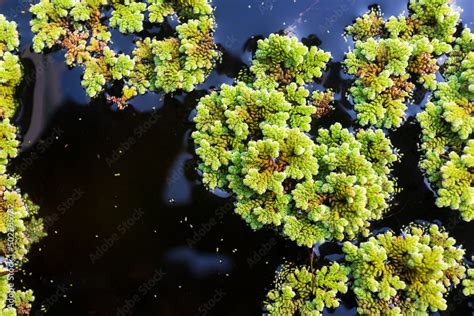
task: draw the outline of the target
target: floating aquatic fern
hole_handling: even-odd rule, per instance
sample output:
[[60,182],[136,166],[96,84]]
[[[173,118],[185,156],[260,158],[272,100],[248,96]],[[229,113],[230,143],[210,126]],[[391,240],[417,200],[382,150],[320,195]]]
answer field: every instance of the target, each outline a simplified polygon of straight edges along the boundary
[[408,76],[405,71],[408,64],[409,57],[412,51],[412,47],[407,43],[398,39],[387,39],[377,40],[370,38],[365,42],[357,42],[354,51],[347,53],[344,63],[349,74],[353,74],[359,77],[350,90],[355,104],[354,108],[357,113],[358,122],[362,125],[373,125],[379,127],[391,128],[400,126],[407,108],[405,103],[411,95],[414,85],[408,81]]
[[353,25],[346,28],[346,32],[357,40],[354,51],[348,52],[344,64],[348,73],[358,77],[350,91],[354,102],[359,124],[388,128],[398,128],[405,118],[406,105],[411,99],[416,83],[422,84],[425,88],[432,90],[436,88],[436,73],[439,69],[436,58],[442,54],[450,52],[459,18],[459,14],[449,6],[449,0],[423,1],[411,0],[409,4],[410,14],[406,17],[391,17],[385,22],[379,10],[373,9],[363,16],[358,18]]
[[265,314],[277,316],[297,315],[322,315],[323,308],[335,308],[339,306],[340,301],[338,294],[347,292],[347,285],[349,268],[337,263],[333,263],[328,266],[324,266],[320,269],[316,270],[306,266],[294,267],[288,264],[282,266],[278,271],[275,283],[275,288],[268,292],[265,304],[266,312]]
[[330,54],[319,49],[315,46],[307,47],[300,42],[294,37],[283,36],[272,34],[267,39],[259,41],[257,50],[250,69],[255,79],[253,83],[253,87],[271,89],[280,86],[284,86],[294,82],[300,85],[307,84],[322,76],[322,72],[330,58]]
[[202,161],[199,167],[203,174],[203,182],[211,189],[220,188],[234,193],[237,199],[235,210],[254,229],[269,227],[276,228],[299,245],[309,247],[318,242],[335,239],[353,238],[358,234],[367,234],[370,221],[381,218],[394,191],[394,184],[390,176],[390,167],[398,156],[381,130],[362,130],[354,135],[337,123],[327,129],[320,129],[316,138],[310,137],[311,122],[328,111],[332,92],[309,92],[304,85],[319,77],[330,56],[315,47],[307,48],[295,39],[279,35],[271,35],[268,39],[260,41],[246,80],[255,79],[248,82],[238,82],[235,86],[222,85],[219,92],[213,92],[199,101],[195,120],[197,131],[192,134],[197,146],[196,152]]
[[358,244],[347,242],[343,244],[344,257],[340,263],[325,264],[319,269],[315,269],[311,266],[296,266],[292,264],[284,264],[277,272],[274,288],[268,292],[264,304],[267,315],[321,315],[324,308],[334,308],[339,306],[339,294],[347,292],[348,288],[355,294],[358,306],[357,311],[359,315],[426,315],[430,312],[447,310],[446,298],[452,290],[462,283],[464,296],[473,295],[473,269],[466,270],[466,266],[463,262],[464,250],[439,226],[432,224],[419,224],[411,223],[398,236],[391,231],[387,231]]
[[466,273],[466,268],[462,262],[465,251],[460,247],[455,245],[456,241],[436,225],[427,225],[409,224],[398,237],[391,230],[373,237],[357,246],[348,242],[344,243],[343,250],[346,255],[345,259],[350,265],[353,280],[352,289],[358,301],[358,310],[359,314],[380,315],[427,315],[429,311],[442,311],[447,309],[446,297],[451,289],[460,284]]
[[354,40],[359,41],[365,41],[369,39],[381,36],[385,31],[385,20],[383,19],[381,10],[377,7],[373,7],[365,14],[357,18],[352,25],[350,25],[345,29],[346,33],[353,36]]
[[397,18],[391,17],[387,26],[388,30],[392,36],[398,36],[413,37],[418,35],[427,37],[432,41],[437,41],[448,45],[454,41],[454,34],[459,21],[459,13],[450,6],[451,0],[410,0],[408,7],[410,11],[408,18],[402,17]]
[[[81,83],[90,97],[96,97],[116,83],[123,83],[122,94],[118,96],[114,95],[107,97],[120,107],[125,106],[128,100],[139,94],[143,94],[149,91],[162,91],[169,93],[181,89],[189,92],[205,80],[220,55],[213,40],[214,24],[213,10],[207,0],[179,1],[164,0],[136,1],[99,0],[57,1],[42,0],[29,9],[33,16],[30,27],[34,33],[33,48],[37,53],[59,47],[65,50],[66,63],[71,66],[81,66],[85,69]],[[111,33],[105,21],[105,10],[112,8],[109,24],[110,28],[116,28],[123,33],[137,33],[143,31],[146,14],[150,23],[163,23],[167,17],[171,17],[176,14],[180,23],[176,28],[174,36],[163,39],[146,37],[136,42],[136,46],[131,56],[121,53],[117,53],[109,47],[111,40]]]
[[[4,16],[0,15],[0,75],[0,203],[0,256],[4,258],[0,266],[0,315],[27,315],[31,307],[31,303],[34,298],[31,291],[13,291],[9,282],[9,274],[18,269],[21,264],[27,260],[26,255],[33,244],[45,235],[42,220],[36,218],[38,208],[26,196],[21,194],[16,186],[17,177],[7,174],[7,166],[9,159],[16,157],[19,143],[16,139],[16,128],[10,122],[18,106],[18,102],[15,98],[16,91],[21,81],[23,74],[19,57],[15,54],[19,44],[19,39],[16,27],[16,23],[7,21]],[[11,291],[14,304],[7,307],[7,299]]]
[[457,41],[451,56],[446,63],[445,82],[439,84],[431,101],[427,103],[425,110],[417,116],[422,129],[421,146],[423,156],[420,166],[425,172],[432,185],[438,192],[437,203],[438,207],[449,207],[459,211],[464,220],[469,221],[474,218],[474,142],[472,135],[474,124],[473,112],[474,106],[474,38],[469,29],[465,29]]
[[470,268],[472,269],[468,269],[467,273],[467,277],[464,281],[463,279],[463,294],[467,296],[473,296],[474,294],[474,269]]
[[[368,236],[370,222],[381,218],[388,209],[395,187],[390,168],[399,156],[382,130],[369,129],[351,132],[337,123],[311,134],[314,121],[331,111],[332,91],[310,91],[306,85],[320,78],[331,55],[314,46],[308,48],[293,37],[271,34],[266,40],[260,40],[252,64],[242,72],[234,85],[224,85],[199,101],[195,121],[197,129],[193,134],[204,183],[211,189],[219,188],[232,193],[236,197],[235,210],[253,229],[272,227],[301,246],[310,247],[319,242],[353,239],[359,235]],[[423,159],[421,165],[438,193],[437,205],[458,209],[465,220],[472,220],[474,192],[472,186],[474,143],[472,139],[473,66],[474,62],[472,34],[467,29],[451,48],[460,15],[449,6],[449,0],[410,0],[408,16],[390,17],[386,22],[378,10],[372,10],[346,29],[356,40],[354,51],[348,52],[344,64],[348,73],[358,77],[350,91],[359,124],[387,128],[398,128],[402,123],[416,83],[435,91],[435,96],[418,117],[423,130]],[[33,48],[38,52],[57,47],[65,48],[67,65],[84,67],[83,85],[89,96],[95,97],[118,81],[123,84],[122,95],[108,97],[121,107],[134,96],[151,91],[172,92],[181,89],[189,91],[205,80],[219,55],[213,40],[214,24],[213,11],[207,0],[151,0],[147,1],[67,0],[42,0],[30,10],[34,16],[31,25],[35,35]],[[266,313],[273,315],[321,315],[324,309],[339,306],[339,294],[347,291],[350,277],[360,314],[381,315],[421,315],[446,309],[446,295],[462,282],[465,295],[473,295],[473,269],[467,270],[462,262],[464,250],[438,226],[410,224],[398,236],[388,231],[359,244],[343,243],[346,265],[334,263],[316,270],[311,267],[285,264],[277,274],[275,288],[268,292],[265,304]],[[15,179],[3,174],[8,160],[17,154],[16,130],[9,121],[16,108],[14,93],[21,77],[21,67],[15,54],[2,53],[0,77],[4,97],[0,101],[1,186],[5,188],[2,198],[7,209],[13,209],[20,223],[36,213],[36,208],[14,190]],[[173,37],[161,39],[147,37],[137,41],[131,56],[116,53],[109,47],[111,36],[102,12],[111,7],[109,26],[123,33],[142,32],[146,16],[151,23],[164,23],[167,18],[176,14],[180,23]],[[18,261],[23,259],[31,243],[42,237],[41,222],[32,218],[19,235],[22,246],[12,254]],[[12,24],[0,19],[0,28],[6,35],[0,35],[0,47],[15,47]],[[15,292],[16,308],[29,310],[32,292]],[[439,69],[436,58],[445,53],[451,54],[444,66],[445,83],[436,83],[436,73]],[[0,269],[0,305],[10,286]]]

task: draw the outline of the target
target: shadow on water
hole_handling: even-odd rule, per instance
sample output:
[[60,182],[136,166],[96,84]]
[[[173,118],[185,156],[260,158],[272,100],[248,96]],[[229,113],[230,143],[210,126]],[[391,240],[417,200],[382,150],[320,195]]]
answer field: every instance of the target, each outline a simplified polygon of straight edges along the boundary
[[[366,10],[374,1],[336,0],[331,1],[305,0],[267,0],[233,1],[215,0],[217,23],[216,40],[224,52],[222,64],[218,65],[208,80],[192,93],[177,93],[173,95],[149,94],[133,100],[133,106],[121,111],[111,108],[101,99],[89,101],[80,85],[81,69],[67,69],[60,51],[43,56],[31,53],[30,44],[33,35],[29,29],[28,1],[0,0],[0,12],[17,21],[22,38],[21,53],[29,79],[24,85],[22,100],[23,106],[17,118],[23,137],[22,152],[10,167],[23,177],[19,184],[41,207],[41,215],[45,218],[49,236],[33,249],[21,284],[34,289],[36,298],[33,315],[41,315],[40,306],[45,307],[50,315],[261,315],[263,297],[272,284],[275,269],[286,260],[306,263],[309,253],[270,231],[253,232],[232,210],[232,199],[208,193],[200,183],[190,134],[193,128],[191,120],[198,99],[223,83],[229,83],[250,60],[258,39],[280,30],[291,32],[308,44],[320,44],[321,48],[332,53],[333,58],[324,77],[318,85],[333,89],[336,95],[336,110],[323,121],[315,123],[314,129],[338,121],[352,128],[354,113],[346,94],[353,80],[342,72],[341,62],[352,41],[341,36],[344,27]],[[389,137],[404,156],[394,171],[401,189],[388,216],[372,226],[378,232],[388,227],[397,229],[413,220],[439,221],[473,256],[474,242],[469,231],[474,226],[458,220],[451,210],[436,208],[434,197],[417,166],[419,158],[417,147],[419,127],[413,119],[416,109],[408,121]],[[458,292],[449,297],[452,315],[468,315],[473,310]],[[318,248],[322,260],[341,260],[341,248],[337,243],[327,243]],[[397,15],[406,9],[406,1],[379,1],[386,16]],[[325,313],[336,315],[355,315],[354,296],[346,295],[340,308]],[[456,1],[463,9],[463,23],[472,24],[472,1]],[[134,38],[115,35],[117,49],[127,51]],[[167,25],[164,29],[151,29],[154,35],[170,31]],[[417,103],[426,103],[426,96]]]

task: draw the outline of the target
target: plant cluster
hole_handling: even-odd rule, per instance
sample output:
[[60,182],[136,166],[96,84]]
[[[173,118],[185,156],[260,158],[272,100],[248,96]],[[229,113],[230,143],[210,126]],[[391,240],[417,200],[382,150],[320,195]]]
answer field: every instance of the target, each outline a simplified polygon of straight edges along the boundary
[[474,295],[474,269],[468,269],[466,279],[464,279],[463,284],[464,289],[463,290],[464,295],[469,296],[470,296]]
[[295,315],[312,315],[316,316],[321,315],[324,308],[335,308],[339,306],[339,301],[338,294],[347,292],[347,286],[348,276],[350,269],[337,263],[332,263],[331,265],[322,267],[316,270],[307,266],[295,267],[288,264],[283,265],[277,273],[275,284],[275,288],[269,291],[267,295],[267,300],[265,304],[266,314],[271,315],[280,316]]
[[436,225],[425,225],[411,224],[397,236],[391,230],[371,238],[357,246],[348,242],[344,243],[343,248],[345,259],[350,265],[353,281],[352,288],[358,302],[358,313],[366,315],[427,315],[429,311],[433,312],[447,310],[446,298],[450,290],[458,285],[466,275],[466,268],[462,262],[465,251],[460,247],[455,245],[456,241]]
[[[66,63],[70,66],[82,66],[84,70],[82,84],[90,97],[95,97],[115,84],[123,85],[121,95],[112,95],[107,98],[122,108],[134,96],[151,91],[173,92],[179,89],[190,91],[205,80],[220,55],[213,40],[214,24],[213,9],[207,0],[147,0],[146,2],[137,0],[42,0],[29,9],[33,16],[30,27],[35,34],[33,41],[33,50],[39,53],[49,49],[60,47],[66,51],[65,55]],[[136,46],[131,55],[116,52],[110,48],[112,35],[109,28],[116,28],[123,33],[137,33],[143,31],[145,21],[162,24],[176,16],[180,23],[172,36],[161,39],[154,37],[146,37],[137,41]],[[105,12],[111,10],[110,15]]]
[[[38,207],[31,202],[26,195],[22,195],[16,185],[17,177],[7,174],[8,161],[17,155],[19,143],[16,139],[16,127],[11,124],[11,119],[17,109],[18,103],[15,96],[23,74],[19,57],[15,53],[19,44],[19,40],[16,23],[7,21],[4,16],[0,14],[0,155],[0,255],[3,259],[0,265],[0,315],[27,315],[34,298],[31,291],[12,291],[10,281],[10,273],[17,270],[22,263],[26,261],[26,256],[32,244],[37,242],[44,235],[42,219],[36,218]],[[7,306],[7,297],[11,291],[14,306]]]
[[339,306],[340,299],[338,294],[346,293],[349,287],[356,296],[358,306],[357,311],[360,315],[426,315],[430,312],[447,310],[446,298],[453,289],[462,283],[465,296],[474,294],[473,285],[474,269],[466,269],[463,259],[465,252],[443,229],[434,224],[419,224],[411,223],[397,236],[391,230],[380,234],[356,245],[346,241],[343,245],[344,258],[341,263],[324,264],[320,269],[315,270],[312,265],[296,266],[286,263],[277,272],[274,288],[267,293],[265,304],[265,315],[321,315],[324,308],[334,308]]
[[427,104],[425,110],[416,116],[422,128],[421,147],[423,155],[420,165],[425,172],[432,186],[436,189],[438,194],[436,203],[440,207],[449,207],[460,212],[462,218],[466,221],[471,221],[474,217],[474,142],[472,135],[474,124],[474,119],[472,115],[474,108],[474,40],[473,35],[467,27],[456,41],[453,50],[446,62],[446,69],[444,73],[445,82],[439,83],[432,99]]
[[354,51],[347,52],[344,64],[348,73],[357,77],[350,91],[353,98],[354,106],[359,124],[388,128],[399,128],[405,117],[406,103],[411,99],[416,83],[422,84],[426,89],[432,90],[436,88],[436,73],[439,69],[436,58],[443,54],[451,51],[451,46],[459,19],[459,14],[449,6],[449,0],[411,0],[409,4],[409,16],[391,17],[385,22],[379,10],[373,9],[363,16],[358,18],[353,25],[346,28],[346,32],[354,37],[356,41]]
[[390,176],[390,167],[398,156],[381,130],[361,130],[354,135],[337,123],[326,129],[320,129],[315,139],[309,135],[313,119],[327,112],[332,95],[330,91],[310,93],[304,85],[319,77],[330,55],[315,47],[308,48],[294,38],[272,34],[267,39],[259,41],[255,57],[245,77],[246,82],[239,81],[233,86],[223,84],[220,90],[202,98],[197,107],[197,114],[194,120],[198,129],[192,134],[197,146],[196,152],[201,160],[199,168],[203,175],[203,182],[211,189],[217,188],[232,192],[237,198],[235,210],[254,229],[265,227],[276,228],[299,245],[309,247],[318,242],[335,239],[354,238],[358,233],[367,234],[370,221],[381,218],[394,191],[394,184]]

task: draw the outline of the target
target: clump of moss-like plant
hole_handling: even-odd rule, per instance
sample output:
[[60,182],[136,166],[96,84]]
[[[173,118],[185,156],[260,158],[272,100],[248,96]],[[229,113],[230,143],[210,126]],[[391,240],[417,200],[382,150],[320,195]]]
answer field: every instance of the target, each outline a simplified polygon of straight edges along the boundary
[[348,73],[358,77],[350,90],[355,106],[358,122],[362,125],[373,125],[377,127],[392,128],[398,128],[405,118],[406,104],[411,99],[416,83],[422,84],[425,88],[432,90],[436,88],[436,73],[439,69],[436,58],[443,54],[451,51],[451,46],[459,19],[459,14],[449,6],[449,0],[425,1],[411,0],[409,4],[409,13],[407,17],[401,16],[397,18],[392,16],[386,22],[381,16],[380,11],[374,9],[356,20],[354,24],[346,28],[346,32],[354,37],[356,41],[354,51],[348,52],[344,64]]
[[332,263],[331,265],[322,267],[316,270],[307,266],[296,267],[289,264],[285,264],[278,270],[275,282],[275,288],[268,292],[265,304],[266,311],[265,314],[277,316],[298,315],[312,315],[316,316],[321,315],[324,308],[335,308],[339,306],[339,293],[346,293],[348,288],[347,286],[348,276],[350,269],[337,263]]
[[468,269],[467,273],[467,277],[464,281],[463,279],[463,294],[467,296],[471,296],[474,295],[474,269]]
[[457,286],[466,275],[466,268],[462,261],[465,251],[460,247],[455,245],[456,241],[452,238],[437,225],[426,225],[410,224],[399,236],[390,231],[380,234],[359,245],[354,245],[348,242],[344,243],[343,250],[346,255],[345,259],[350,265],[353,281],[352,288],[358,302],[358,313],[366,315],[427,315],[429,311],[442,311],[447,309],[446,297],[451,289]]
[[436,203],[440,207],[449,207],[459,211],[463,220],[470,221],[474,218],[474,141],[472,137],[474,126],[474,119],[472,115],[474,108],[474,42],[473,35],[469,29],[465,29],[457,40],[452,53],[446,62],[445,82],[439,83],[432,99],[428,102],[424,111],[416,116],[422,128],[421,147],[423,155],[420,165],[425,172],[432,186],[436,189],[438,194]]
[[[22,195],[16,185],[17,177],[7,174],[8,160],[17,156],[19,142],[16,139],[16,128],[10,122],[19,104],[15,96],[23,76],[22,67],[18,55],[15,54],[19,44],[19,39],[16,27],[16,23],[7,21],[4,16],[0,14],[0,125],[0,256],[3,260],[0,266],[0,315],[28,315],[32,302],[34,298],[31,291],[13,291],[12,287],[10,274],[17,270],[26,259],[26,255],[32,245],[45,235],[42,220],[35,217],[39,208],[31,202],[26,195]],[[14,303],[7,306],[8,297]]]
[[347,26],[345,30],[347,34],[352,35],[355,41],[365,41],[370,38],[380,37],[385,31],[385,21],[383,17],[382,18],[382,13],[379,7],[373,7],[365,14],[357,18],[352,25]]
[[468,269],[463,262],[465,252],[448,233],[435,224],[421,224],[411,223],[397,235],[391,230],[381,233],[358,244],[344,243],[342,249],[345,255],[338,263],[324,264],[318,269],[313,268],[314,258],[311,254],[311,265],[296,266],[286,263],[277,273],[274,288],[268,292],[265,302],[265,314],[274,315],[321,315],[324,308],[334,308],[339,306],[340,294],[346,293],[350,289],[355,295],[358,307],[357,312],[361,315],[389,315],[393,316],[410,315],[426,315],[430,312],[443,311],[447,309],[446,299],[451,291],[462,283],[464,296],[473,295],[473,269]]
[[259,41],[257,50],[245,83],[241,81],[232,86],[222,85],[219,92],[213,92],[200,100],[195,119],[197,131],[192,134],[197,146],[196,152],[201,160],[199,168],[203,175],[203,182],[211,189],[219,188],[233,193],[237,198],[235,211],[244,218],[253,229],[265,227],[278,228],[281,232],[299,245],[310,247],[317,242],[334,239],[352,238],[361,233],[367,234],[370,221],[381,218],[394,191],[394,184],[390,176],[390,166],[398,158],[390,143],[381,130],[362,130],[353,134],[336,123],[328,129],[320,129],[315,139],[309,135],[312,121],[328,111],[331,93],[317,91],[310,93],[304,85],[319,77],[330,55],[314,47],[308,48],[294,38],[278,35],[271,35],[268,39]]
[[[203,82],[214,66],[219,54],[213,40],[214,24],[213,9],[207,0],[178,1],[170,0],[128,1],[110,0],[81,0],[77,1],[42,0],[29,9],[33,16],[30,27],[34,33],[33,48],[38,53],[48,49],[60,47],[65,50],[66,63],[70,66],[82,66],[84,70],[82,84],[90,97],[95,97],[117,82],[123,84],[122,95],[107,97],[121,108],[128,100],[139,94],[143,94],[149,91],[161,91],[168,93],[181,89],[187,91],[193,90],[195,86]],[[131,56],[116,52],[110,48],[111,34],[109,27],[116,28],[123,33],[138,33],[144,29],[145,15],[150,23],[164,23],[166,19],[176,15],[180,23],[173,36],[162,39],[154,37],[146,37],[137,41]],[[107,27],[105,11],[112,9]]]

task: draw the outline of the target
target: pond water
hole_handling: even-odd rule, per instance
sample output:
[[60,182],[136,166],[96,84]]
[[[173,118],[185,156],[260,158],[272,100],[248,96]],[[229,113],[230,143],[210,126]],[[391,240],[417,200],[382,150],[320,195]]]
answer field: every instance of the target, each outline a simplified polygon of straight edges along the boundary
[[[40,56],[32,52],[28,10],[31,1],[0,0],[0,12],[18,22],[22,40],[21,55],[27,72],[22,94],[22,108],[16,119],[23,138],[20,156],[13,162],[12,169],[22,176],[20,185],[41,207],[41,215],[46,218],[49,236],[31,251],[21,284],[34,289],[36,298],[32,315],[41,315],[40,306],[44,306],[50,315],[261,315],[264,296],[272,284],[275,270],[285,259],[305,263],[309,254],[271,231],[253,232],[232,210],[232,199],[222,194],[208,192],[200,183],[190,134],[193,129],[191,118],[199,97],[223,83],[230,83],[243,64],[248,64],[258,39],[283,30],[291,32],[308,43],[320,43],[321,48],[332,53],[333,59],[321,82],[322,86],[336,90],[336,110],[320,126],[339,121],[349,128],[355,115],[344,95],[352,81],[341,70],[340,62],[352,41],[342,36],[343,28],[366,11],[373,1],[359,0],[272,0],[233,1],[213,0],[218,27],[214,36],[224,52],[223,62],[213,72],[208,80],[193,92],[170,95],[151,94],[135,99],[127,109],[119,111],[99,99],[90,102],[80,84],[81,69],[68,69],[63,62],[63,51]],[[420,130],[412,116],[422,109],[426,96],[411,107],[409,120],[389,137],[404,156],[394,169],[402,192],[397,195],[390,212],[385,219],[372,225],[375,230],[396,229],[415,220],[439,221],[466,248],[468,259],[474,254],[473,223],[460,222],[454,212],[434,206],[434,197],[417,165],[419,158],[417,147]],[[461,299],[458,292],[450,296],[450,310],[443,314],[468,315],[473,314],[473,303]],[[406,11],[406,1],[387,1],[378,1],[386,17]],[[320,247],[321,261],[339,259],[340,245],[331,242]],[[463,8],[462,21],[473,28],[474,13],[472,0],[457,0],[456,4]],[[355,315],[355,299],[347,294],[340,309],[325,312],[334,315]],[[133,37],[114,34],[114,47],[129,52]]]

